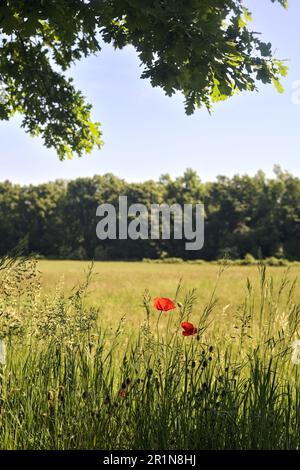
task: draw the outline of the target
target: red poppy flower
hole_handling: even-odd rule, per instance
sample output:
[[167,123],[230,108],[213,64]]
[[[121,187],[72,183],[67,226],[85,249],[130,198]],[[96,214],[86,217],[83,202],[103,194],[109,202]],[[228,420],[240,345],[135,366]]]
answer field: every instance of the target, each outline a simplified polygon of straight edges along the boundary
[[198,330],[192,323],[188,322],[183,322],[182,321],[181,326],[183,329],[182,334],[185,336],[190,336],[195,335],[198,331]]
[[153,304],[156,309],[160,311],[168,311],[176,308],[176,304],[171,300],[168,298],[166,298],[158,297],[154,299]]
[[126,395],[126,391],[124,389],[120,389],[118,393],[118,396],[123,399],[125,399]]

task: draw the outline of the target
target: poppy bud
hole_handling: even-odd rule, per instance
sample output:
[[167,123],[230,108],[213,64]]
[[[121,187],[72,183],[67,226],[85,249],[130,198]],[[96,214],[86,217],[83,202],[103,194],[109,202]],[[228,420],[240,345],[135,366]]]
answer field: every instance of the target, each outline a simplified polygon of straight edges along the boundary
[[118,393],[118,396],[123,399],[125,399],[126,395],[126,391],[124,389],[120,389]]
[[58,400],[62,402],[64,401],[64,386],[61,385],[59,388],[58,396]]

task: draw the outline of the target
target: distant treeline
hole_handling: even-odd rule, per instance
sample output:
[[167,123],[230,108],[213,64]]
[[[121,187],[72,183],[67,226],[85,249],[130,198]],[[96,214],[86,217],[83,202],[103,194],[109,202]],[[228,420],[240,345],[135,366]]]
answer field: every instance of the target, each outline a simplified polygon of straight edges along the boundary
[[[256,258],[278,257],[293,260],[300,260],[300,179],[276,167],[274,179],[267,179],[262,171],[253,176],[235,176],[231,178],[219,176],[215,182],[203,183],[195,171],[187,170],[182,177],[173,179],[168,175],[164,175],[157,181],[147,181],[143,183],[128,183],[110,174],[67,181],[60,180],[40,185],[21,186],[7,181],[0,183],[0,255],[4,254],[17,245],[21,239],[27,238],[27,250],[49,258],[113,260],[122,259],[162,258],[171,257],[186,259],[214,260],[227,256],[233,259],[243,259],[248,253]],[[128,204],[143,203],[148,207],[154,203],[180,204],[189,203],[205,203],[205,239],[204,248],[200,251],[185,251],[185,240],[108,240],[100,241],[96,236],[96,226],[99,220],[96,216],[96,207],[102,203],[110,203],[118,207],[118,199],[120,195],[128,195]]]

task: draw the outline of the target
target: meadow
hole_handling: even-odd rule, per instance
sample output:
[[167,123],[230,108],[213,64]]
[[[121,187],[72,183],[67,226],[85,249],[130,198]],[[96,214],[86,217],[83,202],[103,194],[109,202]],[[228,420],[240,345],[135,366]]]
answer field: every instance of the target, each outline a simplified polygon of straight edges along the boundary
[[[95,262],[93,269],[93,275],[89,285],[87,300],[87,304],[99,307],[101,311],[101,317],[104,322],[109,321],[114,327],[125,314],[127,323],[135,328],[145,319],[142,306],[144,293],[147,289],[152,297],[160,296],[173,298],[180,280],[185,293],[194,289],[196,298],[194,308],[196,312],[204,309],[210,298],[217,282],[220,266],[207,263],[202,265],[178,264],[153,264],[141,262]],[[224,307],[230,304],[227,317],[232,318],[238,307],[243,303],[247,290],[247,278],[251,283],[258,296],[260,283],[259,269],[255,267],[241,266],[227,266],[219,281],[216,294],[217,306],[214,314],[217,318]],[[58,286],[62,287],[65,292],[70,294],[75,287],[82,283],[91,263],[83,261],[47,261],[41,260],[37,267],[41,274],[41,282],[43,291],[53,293]],[[287,270],[287,267],[267,267],[268,276],[273,278],[275,285],[279,286]],[[300,275],[300,267],[291,267],[289,278],[295,278]],[[300,283],[295,286],[295,296],[300,298]]]
[[[298,449],[300,444],[300,408],[299,365],[294,364],[292,342],[299,339],[300,311],[298,277],[300,269],[215,265],[164,264],[113,262],[96,262],[92,268],[90,263],[75,261],[40,261],[6,258],[0,264],[0,336],[6,347],[6,361],[0,367],[0,449]],[[152,303],[155,297],[166,297],[172,300],[176,308],[165,312],[156,309]],[[189,336],[183,336],[182,322],[192,322],[195,331]]]

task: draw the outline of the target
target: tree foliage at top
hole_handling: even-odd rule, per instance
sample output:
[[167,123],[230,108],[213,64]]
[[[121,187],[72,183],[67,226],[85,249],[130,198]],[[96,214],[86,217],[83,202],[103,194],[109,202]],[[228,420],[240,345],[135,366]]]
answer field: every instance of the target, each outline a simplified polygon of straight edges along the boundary
[[[0,101],[0,119],[7,120],[17,112],[23,115],[22,126],[32,135],[41,135],[47,147],[53,147],[61,159],[77,154],[90,153],[94,147],[102,145],[100,123],[91,120],[91,105],[86,103],[81,92],[76,90],[71,79],[66,77],[65,72],[76,61],[100,51],[102,41],[113,44],[116,49],[131,44],[136,50],[143,67],[142,78],[149,79],[152,85],[161,87],[169,97],[179,91],[184,95],[186,112],[191,115],[197,107],[204,105],[210,110],[213,103],[227,98],[240,91],[257,89],[257,82],[272,83],[281,91],[280,76],[286,76],[287,69],[282,62],[273,58],[271,44],[263,42],[258,35],[247,28],[252,16],[241,0],[12,0],[0,1],[0,79],[5,88],[5,98]],[[287,8],[287,0],[271,0],[280,3]]]

